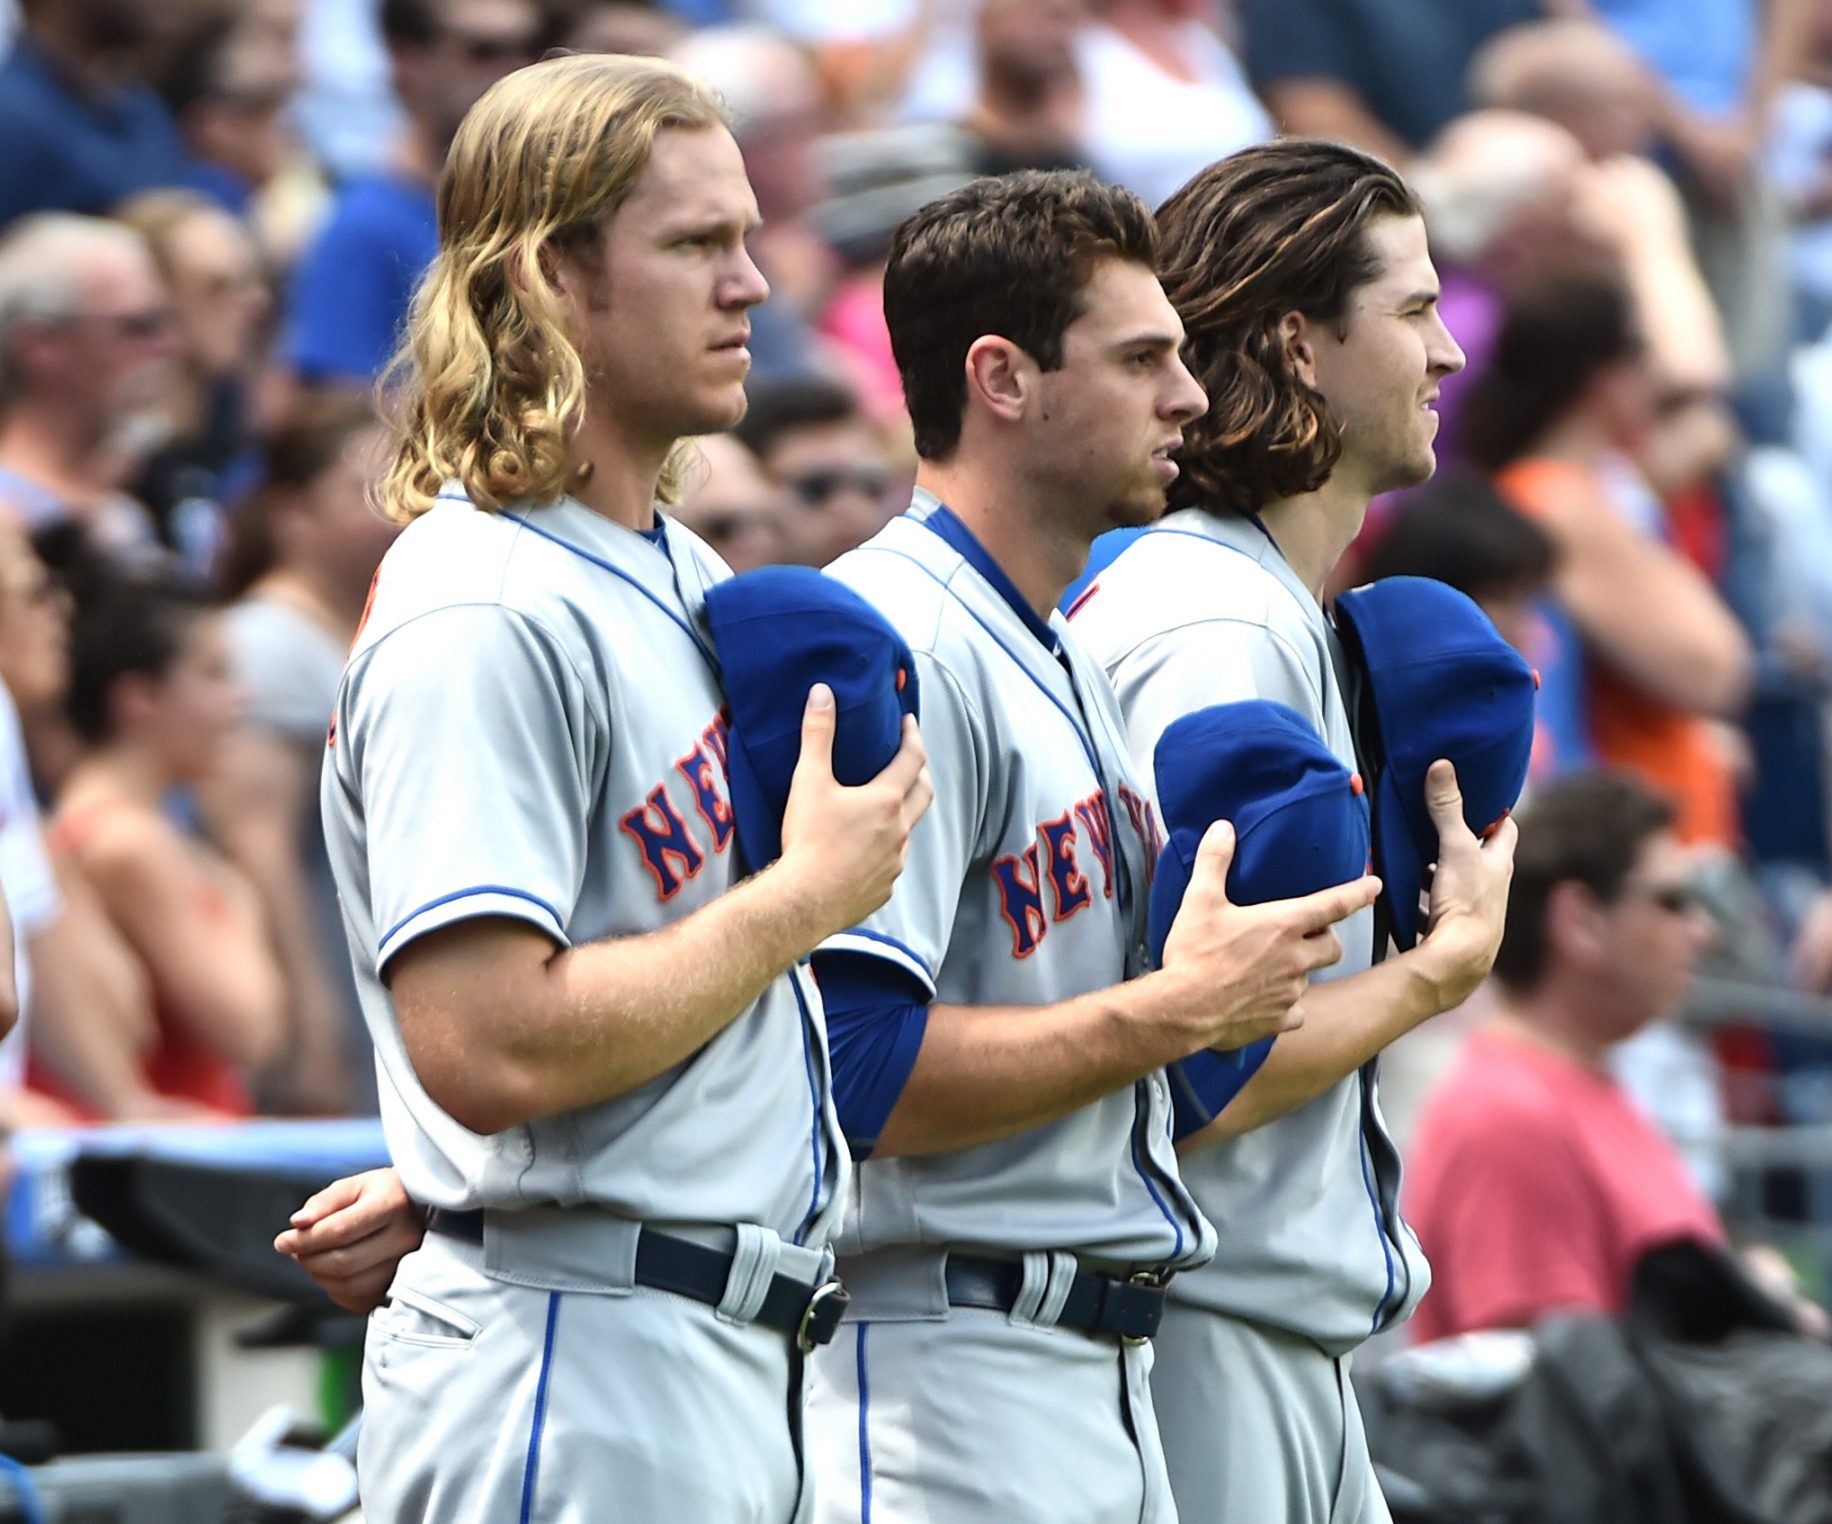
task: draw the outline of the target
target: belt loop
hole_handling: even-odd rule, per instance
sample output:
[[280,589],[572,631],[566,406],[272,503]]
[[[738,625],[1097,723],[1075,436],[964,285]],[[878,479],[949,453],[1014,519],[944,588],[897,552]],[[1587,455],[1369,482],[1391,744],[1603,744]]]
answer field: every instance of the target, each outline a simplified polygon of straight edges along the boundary
[[741,1223],[736,1226],[736,1242],[724,1293],[715,1309],[716,1316],[729,1323],[744,1324],[754,1320],[769,1290],[782,1254],[782,1241],[777,1234],[758,1224]]
[[1022,1280],[1009,1315],[1011,1322],[1047,1328],[1056,1326],[1068,1297],[1076,1272],[1076,1262],[1072,1254],[1061,1251],[1030,1251],[1022,1256]]

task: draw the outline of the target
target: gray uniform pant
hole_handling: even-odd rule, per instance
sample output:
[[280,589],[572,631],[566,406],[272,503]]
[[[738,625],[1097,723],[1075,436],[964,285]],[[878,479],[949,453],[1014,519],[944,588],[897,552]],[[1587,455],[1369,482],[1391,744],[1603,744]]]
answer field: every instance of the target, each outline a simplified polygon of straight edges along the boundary
[[1392,1524],[1373,1471],[1349,1372],[1350,1356],[1331,1357],[1312,1342],[1289,1333],[1172,1302],[1158,1337],[1153,1387],[1172,1487],[1182,1524]]
[[786,1524],[806,1520],[809,1505],[791,1415],[799,1401],[800,1366],[788,1334],[759,1325],[727,1321],[699,1302],[646,1288],[562,1291],[512,1284],[484,1273],[482,1247],[431,1234],[400,1264],[388,1304],[370,1318],[363,1374],[365,1413],[358,1460],[364,1514],[374,1524]]
[[1176,1524],[1148,1386],[1152,1348],[1014,1320],[1012,1315],[977,1309],[956,1309],[934,1321],[847,1321],[835,1342],[811,1356],[807,1426],[810,1464],[818,1479],[814,1517],[823,1524]]

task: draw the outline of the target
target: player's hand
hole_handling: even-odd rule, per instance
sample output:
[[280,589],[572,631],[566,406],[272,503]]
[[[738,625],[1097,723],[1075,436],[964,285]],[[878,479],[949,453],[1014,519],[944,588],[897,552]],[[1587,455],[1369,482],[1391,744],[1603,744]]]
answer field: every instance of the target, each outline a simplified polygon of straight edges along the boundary
[[846,787],[833,778],[832,755],[837,713],[830,690],[822,683],[811,691],[803,722],[801,748],[783,820],[783,855],[777,867],[786,887],[808,909],[808,947],[863,920],[887,902],[906,859],[911,832],[934,797],[916,719],[905,715],[900,750],[877,777],[858,787]]
[[1203,1046],[1230,1049],[1298,1027],[1303,1020],[1297,1005],[1313,972],[1339,961],[1343,949],[1332,927],[1376,900],[1380,880],[1369,876],[1304,897],[1249,906],[1235,906],[1226,895],[1226,879],[1236,843],[1232,824],[1218,821],[1202,838],[1182,905],[1165,941],[1162,972],[1175,981],[1192,1035],[1190,1051]]
[[419,1245],[424,1235],[423,1216],[393,1169],[379,1169],[339,1180],[311,1197],[291,1216],[291,1227],[275,1238],[274,1249],[295,1259],[337,1306],[364,1315],[383,1304],[400,1260]]
[[1462,797],[1452,763],[1441,758],[1430,767],[1425,784],[1427,805],[1439,834],[1439,856],[1432,879],[1425,936],[1417,949],[1422,967],[1436,989],[1439,1010],[1447,1010],[1465,1001],[1491,970],[1501,942],[1519,829],[1510,816],[1485,838],[1478,838],[1465,824]]

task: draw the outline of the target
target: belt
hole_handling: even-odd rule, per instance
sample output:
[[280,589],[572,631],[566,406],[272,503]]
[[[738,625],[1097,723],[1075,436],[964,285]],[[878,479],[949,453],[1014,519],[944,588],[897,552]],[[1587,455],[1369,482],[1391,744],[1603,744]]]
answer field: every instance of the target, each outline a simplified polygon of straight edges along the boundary
[[[1114,1336],[1130,1343],[1144,1342],[1155,1335],[1161,1322],[1166,1296],[1164,1275],[1154,1271],[1121,1278],[1083,1270],[1076,1272],[1056,1324],[1096,1336]],[[1009,1312],[1017,1302],[1025,1279],[1020,1261],[954,1253],[949,1255],[945,1267],[945,1285],[950,1305]]]
[[[633,1282],[648,1288],[677,1294],[710,1306],[718,1306],[725,1297],[734,1255],[730,1252],[699,1244],[645,1228],[638,1238]],[[834,1278],[813,1286],[788,1275],[776,1274],[751,1321],[793,1335],[802,1353],[833,1340],[850,1298],[841,1282]],[[456,1211],[435,1208],[428,1214],[427,1230],[478,1244],[483,1243],[485,1214],[482,1210]]]

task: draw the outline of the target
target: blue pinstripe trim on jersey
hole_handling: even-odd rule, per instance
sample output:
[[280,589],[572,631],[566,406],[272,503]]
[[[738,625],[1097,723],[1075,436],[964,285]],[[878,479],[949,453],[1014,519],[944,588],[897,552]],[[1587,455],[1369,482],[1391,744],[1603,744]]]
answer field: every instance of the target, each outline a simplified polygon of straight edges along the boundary
[[381,937],[376,945],[378,957],[389,941],[414,920],[429,911],[462,898],[483,895],[496,895],[523,900],[542,908],[553,920],[556,927],[564,927],[564,919],[553,905],[531,893],[511,886],[484,884],[453,891],[421,905],[402,918]]
[[[527,517],[504,511],[500,516],[518,524],[529,532],[570,552],[623,581],[648,601],[683,632],[717,669],[712,653],[699,633],[675,610],[632,575],[605,559],[533,523]],[[468,498],[445,497],[441,500],[469,502]]]
[[1358,1140],[1363,1179],[1373,1213],[1383,1252],[1383,1259],[1386,1270],[1386,1289],[1375,1310],[1370,1333],[1379,1333],[1394,1291],[1394,1276],[1392,1252],[1374,1180],[1364,1126],[1358,1129]]
[[935,981],[933,972],[926,960],[905,944],[894,937],[862,927],[854,926],[839,934],[835,938],[858,938],[883,944],[901,954],[923,972],[932,987]]
[[823,1147],[822,1110],[816,1077],[810,1032],[813,1019],[802,992],[799,979],[791,972],[788,976],[800,1013],[805,1063],[813,1114],[812,1132],[813,1186],[808,1214],[792,1238],[795,1245],[802,1245],[818,1213],[823,1175]]
[[543,1433],[561,1293],[553,1290],[549,1296],[542,1361],[538,1378],[519,1516],[520,1524],[531,1524]]
[[866,1344],[869,1324],[859,1323],[856,1344],[856,1373],[858,1389],[858,1445],[859,1455],[861,1524],[872,1524],[872,1465],[868,1425],[869,1393],[866,1352]]
[[983,617],[950,585],[949,581],[916,557],[906,552],[885,546],[870,547],[882,554],[897,556],[910,562],[942,586],[986,633],[1013,661],[1054,706],[1064,715],[1081,744],[1097,780],[1105,784],[1105,774],[1098,761],[1098,755],[1080,717],[1037,676],[1000,633]]
[[[1175,1237],[1171,1260],[1181,1259],[1184,1243],[1183,1229],[1145,1168],[1139,1145],[1139,1136],[1149,1112],[1148,1081],[1138,1081],[1135,1086],[1135,1125],[1131,1132],[1130,1149],[1132,1162],[1149,1194],[1168,1224],[1172,1226]],[[1139,1108],[1141,1100],[1145,1103],[1143,1109]]]

